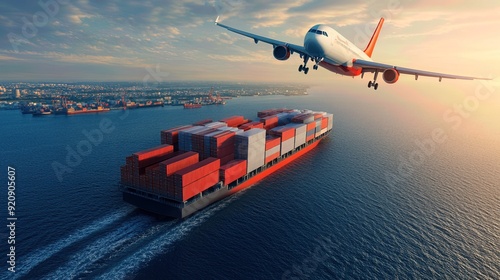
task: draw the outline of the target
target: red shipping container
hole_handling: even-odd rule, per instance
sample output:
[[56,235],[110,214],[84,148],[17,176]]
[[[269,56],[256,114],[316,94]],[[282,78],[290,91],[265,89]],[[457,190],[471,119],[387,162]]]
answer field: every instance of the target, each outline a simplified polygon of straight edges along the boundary
[[174,148],[172,145],[165,144],[159,146],[142,151],[134,153],[133,156],[139,161],[141,161],[155,157],[164,155],[170,153],[172,153]]
[[327,117],[323,117],[322,120],[321,128],[324,129],[326,129],[328,126],[328,119]]
[[255,122],[251,122],[241,125],[239,128],[245,131],[254,128],[259,128],[263,129],[264,128],[264,124],[260,122],[254,121]]
[[174,185],[183,187],[188,185],[196,181],[210,173],[217,171],[220,167],[220,159],[214,158],[208,158],[204,160],[190,166],[181,170],[180,170],[173,174],[174,181]]
[[308,123],[307,126],[306,130],[308,131],[313,130],[315,129],[316,125],[316,123],[314,122],[310,123]]
[[206,120],[202,120],[197,122],[192,125],[196,126],[201,126],[206,124],[209,123],[213,122],[212,119],[204,119]]
[[221,164],[222,165],[226,164],[231,161],[234,160],[234,153],[232,153],[228,155],[220,158]]
[[161,132],[161,138],[162,144],[169,144],[174,145],[178,143],[178,136],[180,131],[193,127],[192,125],[183,125],[185,126],[181,126],[162,131]]
[[160,172],[164,173],[166,176],[170,176],[176,172],[199,162],[199,154],[195,152],[190,151],[161,162],[160,165]]
[[260,119],[260,123],[261,121],[263,123],[265,128],[268,129],[270,129],[275,127],[279,124],[278,123],[279,120],[277,116],[273,115],[274,116],[268,116]]
[[269,131],[270,134],[272,135],[279,136],[281,137],[281,141],[283,142],[292,138],[295,136],[295,128],[291,127],[279,127]]
[[221,120],[219,121],[224,122],[230,127],[237,127],[242,124],[243,124],[248,121],[246,120],[245,120],[243,116],[234,116],[230,117]]
[[270,137],[266,139],[266,143],[265,150],[268,150],[277,146],[281,144],[281,138],[279,137]]
[[265,162],[266,164],[279,157],[280,156],[280,152],[278,152],[274,154],[267,157],[266,156]]
[[185,186],[182,190],[182,201],[185,201],[195,196],[201,192],[213,186],[219,182],[219,171],[215,171],[211,173],[190,184]]
[[314,134],[311,135],[306,137],[306,141],[309,141],[314,139]]
[[223,181],[224,185],[227,185],[235,181],[239,178],[240,178],[246,174],[247,166],[247,161],[245,160],[240,159],[238,160],[233,160],[222,166],[221,165],[220,172],[220,176]]
[[234,140],[235,132],[227,131],[225,131],[220,134],[214,136],[210,139],[211,143],[216,143],[214,144],[218,147],[220,147],[225,145],[234,144]]
[[314,113],[314,118],[315,120],[323,118],[323,114],[321,113]]

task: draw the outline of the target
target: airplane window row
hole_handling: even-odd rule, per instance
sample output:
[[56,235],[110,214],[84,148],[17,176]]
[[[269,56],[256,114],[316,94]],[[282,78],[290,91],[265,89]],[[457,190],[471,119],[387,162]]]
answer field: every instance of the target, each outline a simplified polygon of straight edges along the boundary
[[328,37],[328,36],[327,32],[315,29],[311,29],[307,32],[315,33],[320,35],[324,35],[324,36]]

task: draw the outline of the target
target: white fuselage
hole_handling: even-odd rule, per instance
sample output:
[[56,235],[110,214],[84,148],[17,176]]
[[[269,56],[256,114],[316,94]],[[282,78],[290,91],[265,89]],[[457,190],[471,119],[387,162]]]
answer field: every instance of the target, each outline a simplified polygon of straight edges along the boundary
[[312,27],[306,34],[304,38],[304,46],[307,52],[313,56],[319,58],[324,58],[322,62],[319,65],[331,71],[344,75],[354,76],[359,74],[357,70],[352,68],[352,63],[353,59],[361,59],[369,61],[373,61],[370,57],[339,33],[332,28],[325,25],[318,24]]

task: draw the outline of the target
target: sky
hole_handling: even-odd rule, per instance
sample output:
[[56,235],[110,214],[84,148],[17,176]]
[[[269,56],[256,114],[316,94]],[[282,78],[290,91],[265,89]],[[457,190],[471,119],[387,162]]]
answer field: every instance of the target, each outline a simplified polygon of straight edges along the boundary
[[[155,79],[160,81],[189,80],[260,82],[345,83],[353,78],[342,77],[322,69],[304,74],[296,71],[301,61],[298,55],[292,55],[288,61],[276,61],[272,55],[272,47],[264,43],[254,44],[253,40],[215,26],[213,22],[218,15],[224,24],[272,38],[297,44],[303,44],[303,37],[309,28],[318,23],[328,24],[362,49],[367,43],[380,17],[384,16],[386,20],[373,55],[374,60],[393,65],[454,74],[493,77],[500,75],[500,37],[496,33],[500,28],[500,2],[493,0],[462,1],[454,0],[435,1],[389,0],[376,1],[342,0],[337,1],[327,0],[314,1],[302,0],[257,1],[237,0],[140,1],[120,0],[100,1],[94,0],[13,0],[0,2],[0,81],[141,81]],[[413,76],[405,79],[411,81]]]

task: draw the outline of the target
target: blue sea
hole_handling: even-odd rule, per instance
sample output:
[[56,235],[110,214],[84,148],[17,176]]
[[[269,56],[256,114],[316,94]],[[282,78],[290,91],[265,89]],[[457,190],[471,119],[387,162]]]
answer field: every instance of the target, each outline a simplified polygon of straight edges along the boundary
[[[394,93],[364,89],[344,91],[330,87],[312,87],[308,96],[290,97],[281,96],[243,97],[231,100],[224,106],[210,106],[195,110],[172,107],[110,112],[103,114],[34,117],[14,111],[0,111],[0,176],[2,182],[0,219],[7,225],[7,166],[14,167],[16,184],[15,273],[8,272],[8,231],[4,225],[0,233],[0,279],[500,279],[500,118],[498,112],[498,97],[491,96],[489,101],[479,100],[473,111],[466,93],[448,93],[449,99],[434,94],[405,91]],[[250,188],[215,204],[184,220],[163,219],[138,210],[122,201],[119,183],[120,167],[128,154],[160,144],[160,130],[209,118],[216,120],[233,115],[256,119],[258,110],[280,107],[300,108],[331,112],[334,116],[334,132],[314,150]],[[453,109],[457,101],[468,106],[467,116]]]

